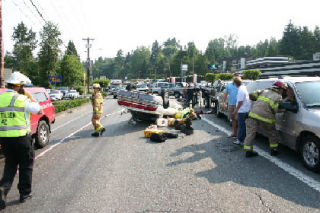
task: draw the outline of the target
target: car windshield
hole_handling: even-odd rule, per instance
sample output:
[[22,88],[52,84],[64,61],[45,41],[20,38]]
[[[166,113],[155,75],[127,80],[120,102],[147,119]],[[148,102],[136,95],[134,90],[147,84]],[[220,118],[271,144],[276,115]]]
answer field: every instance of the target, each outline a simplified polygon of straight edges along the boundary
[[137,88],[143,88],[147,87],[146,84],[141,84],[137,85]]
[[111,88],[119,89],[121,86],[120,84],[111,84]]
[[167,83],[159,83],[158,86],[162,88],[169,88],[169,84]]
[[59,91],[55,90],[51,90],[50,93],[51,94],[59,94]]
[[68,92],[70,93],[76,93],[76,91],[75,90],[71,90],[71,91]]
[[296,86],[297,91],[303,103],[304,103],[306,107],[320,107],[320,93],[314,91],[320,91],[320,81],[311,81],[309,82],[298,82],[295,84]]

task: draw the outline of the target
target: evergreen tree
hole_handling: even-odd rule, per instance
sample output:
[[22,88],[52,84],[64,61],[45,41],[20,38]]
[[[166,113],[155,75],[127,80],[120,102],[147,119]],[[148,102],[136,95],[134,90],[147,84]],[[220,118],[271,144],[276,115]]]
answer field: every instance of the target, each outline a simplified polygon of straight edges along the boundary
[[70,55],[74,55],[79,57],[74,43],[72,42],[74,41],[69,41],[67,46],[66,53],[66,54]]

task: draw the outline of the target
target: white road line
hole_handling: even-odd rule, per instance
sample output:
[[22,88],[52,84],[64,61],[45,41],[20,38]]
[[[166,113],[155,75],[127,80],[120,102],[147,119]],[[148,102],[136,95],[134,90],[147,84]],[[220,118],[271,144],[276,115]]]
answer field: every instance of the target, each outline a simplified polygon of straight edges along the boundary
[[[266,152],[259,148],[255,146],[255,151],[257,151],[259,155],[265,158],[279,167],[291,175],[295,177],[315,190],[319,192],[320,192],[320,182],[306,175],[305,174],[286,163],[282,161],[275,157],[270,156],[269,153]],[[227,129],[216,124],[206,118],[202,117],[202,120],[208,123],[208,124],[229,135],[231,134],[231,131],[227,130]]]
[[[85,128],[92,124],[90,121],[88,124],[87,122],[87,124],[83,126],[79,129],[73,132],[72,133],[55,144],[51,146],[47,149],[39,154],[35,157],[35,160],[43,156],[57,146],[62,143],[67,139],[71,137]],[[106,117],[119,113],[123,112],[122,111],[121,109],[120,111],[112,112],[114,113],[107,114],[104,116],[103,117],[103,118]]]

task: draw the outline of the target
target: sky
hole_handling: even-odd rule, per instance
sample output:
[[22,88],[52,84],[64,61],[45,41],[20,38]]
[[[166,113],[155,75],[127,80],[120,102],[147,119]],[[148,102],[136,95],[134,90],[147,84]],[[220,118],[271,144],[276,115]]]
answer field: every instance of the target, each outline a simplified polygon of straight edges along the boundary
[[39,33],[42,29],[44,22],[31,3],[32,1],[46,21],[51,21],[58,25],[64,45],[70,40],[74,42],[82,60],[87,60],[86,43],[83,38],[94,38],[90,52],[91,59],[96,59],[100,56],[105,57],[115,57],[118,50],[122,49],[124,53],[130,52],[140,46],[152,47],[152,43],[156,40],[161,44],[169,38],[175,37],[183,46],[190,42],[194,42],[197,48],[204,52],[210,40],[232,34],[236,36],[238,45],[254,45],[261,41],[272,38],[281,39],[285,27],[290,21],[297,26],[307,26],[313,31],[316,26],[320,26],[320,17],[319,12],[320,0],[271,0],[265,1],[255,0],[134,0],[3,0],[3,30],[4,50],[11,52],[13,48],[12,34],[15,27],[22,21],[37,34],[37,38],[39,41]]

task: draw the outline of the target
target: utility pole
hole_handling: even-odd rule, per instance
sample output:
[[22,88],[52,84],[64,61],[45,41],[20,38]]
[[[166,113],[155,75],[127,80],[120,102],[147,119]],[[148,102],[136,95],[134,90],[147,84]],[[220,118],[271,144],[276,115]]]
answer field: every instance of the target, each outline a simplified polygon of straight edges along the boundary
[[2,0],[0,0],[0,44],[1,42],[0,47],[1,48],[0,55],[0,61],[1,59],[0,66],[0,75],[1,73],[0,78],[1,88],[4,88],[5,87],[4,78],[4,51],[3,46],[4,48],[3,44],[2,29]]
[[87,90],[89,95],[90,78],[90,53],[89,49],[91,48],[90,43],[90,41],[92,41],[95,39],[91,38],[87,37],[89,38],[84,38],[81,40],[86,40],[87,42]]

